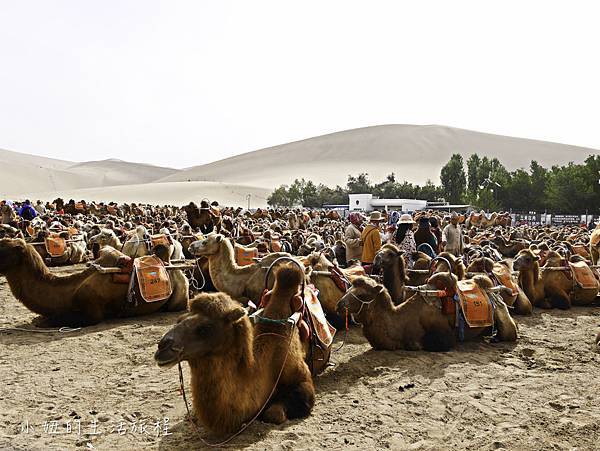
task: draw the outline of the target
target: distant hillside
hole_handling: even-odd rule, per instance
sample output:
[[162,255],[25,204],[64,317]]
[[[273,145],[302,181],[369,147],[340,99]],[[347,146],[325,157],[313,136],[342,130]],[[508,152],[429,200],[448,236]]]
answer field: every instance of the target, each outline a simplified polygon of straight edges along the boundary
[[3,172],[0,182],[0,196],[5,197],[9,194],[16,195],[29,192],[47,192],[61,190],[71,190],[94,187],[102,187],[127,184],[148,183],[173,174],[178,170],[142,164],[125,162],[118,160],[109,160],[78,163],[47,158],[0,149],[0,162]]
[[422,184],[428,179],[438,183],[440,169],[448,160],[452,153],[459,153],[466,157],[473,153],[499,158],[509,170],[529,166],[532,159],[547,167],[572,161],[580,162],[591,154],[598,154],[598,150],[562,144],[489,134],[437,125],[382,125],[339,132],[259,150],[177,172],[160,180],[162,182],[194,180],[229,182],[272,188],[301,177],[332,186],[337,184],[345,185],[348,174],[367,172],[372,180],[379,181],[391,172],[395,172],[398,179]]

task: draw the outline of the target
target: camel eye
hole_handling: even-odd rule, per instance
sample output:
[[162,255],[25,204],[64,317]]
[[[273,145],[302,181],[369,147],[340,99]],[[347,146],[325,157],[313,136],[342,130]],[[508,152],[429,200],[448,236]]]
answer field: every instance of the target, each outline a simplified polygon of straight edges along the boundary
[[197,335],[202,336],[207,336],[211,333],[212,327],[209,325],[204,324],[206,325],[201,325],[196,327],[196,331]]

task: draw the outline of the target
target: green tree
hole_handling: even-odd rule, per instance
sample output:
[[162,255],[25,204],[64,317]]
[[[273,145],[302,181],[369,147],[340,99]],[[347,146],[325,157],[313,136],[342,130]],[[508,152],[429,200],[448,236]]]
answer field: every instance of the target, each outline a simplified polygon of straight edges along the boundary
[[373,188],[369,180],[367,173],[362,173],[355,177],[351,175],[348,176],[347,185],[348,192],[351,194],[369,193],[372,192]]
[[463,157],[459,154],[453,154],[448,162],[441,170],[440,179],[446,200],[454,204],[462,203],[464,197],[466,185],[466,177],[463,164]]

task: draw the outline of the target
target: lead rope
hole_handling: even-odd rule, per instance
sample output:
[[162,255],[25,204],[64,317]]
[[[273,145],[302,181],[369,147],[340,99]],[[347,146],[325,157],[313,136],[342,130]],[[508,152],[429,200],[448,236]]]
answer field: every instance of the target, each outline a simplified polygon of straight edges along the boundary
[[345,325],[344,336],[341,345],[336,349],[332,352],[336,353],[341,350],[344,346],[347,338],[347,334],[349,329],[349,310],[347,306],[345,309]]
[[[189,407],[184,386],[183,373],[181,362],[178,362],[178,368],[180,385],[180,389],[186,408],[188,419],[192,425],[195,432],[198,437],[205,446],[212,447],[220,447],[228,443],[247,429],[260,415],[266,407],[274,394],[285,367],[286,362],[291,348],[291,344],[294,337],[294,328],[296,324],[294,322],[291,327],[289,340],[285,356],[280,370],[272,390],[263,405],[252,419],[243,425],[238,431],[223,441],[218,443],[209,443],[202,438],[200,431],[198,427],[193,420]],[[261,336],[268,335],[274,335],[282,338],[286,338],[285,336],[274,333],[266,333],[262,334],[259,334],[255,339]]]
[[25,328],[13,327],[15,328],[0,328],[0,332],[20,331],[38,333],[67,333],[74,332],[78,331],[82,329],[81,327],[74,328],[66,327],[61,327],[57,329],[42,329],[38,330]]

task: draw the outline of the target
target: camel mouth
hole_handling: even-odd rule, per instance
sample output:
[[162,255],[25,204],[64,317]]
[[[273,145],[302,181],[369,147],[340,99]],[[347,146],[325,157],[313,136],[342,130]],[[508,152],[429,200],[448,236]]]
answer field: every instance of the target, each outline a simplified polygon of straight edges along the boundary
[[173,348],[169,347],[170,348],[158,349],[154,355],[154,359],[158,366],[162,368],[170,368],[181,362],[181,352],[176,352]]

